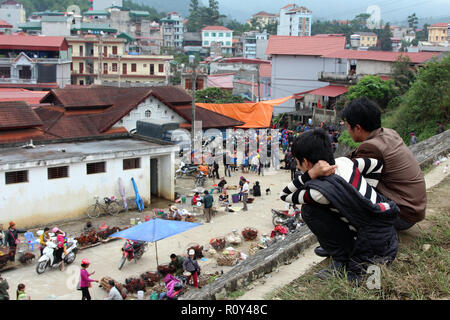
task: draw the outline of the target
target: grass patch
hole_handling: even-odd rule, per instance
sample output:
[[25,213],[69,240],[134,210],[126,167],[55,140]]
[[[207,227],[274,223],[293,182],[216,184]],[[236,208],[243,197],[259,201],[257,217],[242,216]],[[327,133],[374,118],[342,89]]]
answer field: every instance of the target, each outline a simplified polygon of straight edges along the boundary
[[235,299],[245,294],[245,292],[243,291],[238,290],[236,291],[235,291],[228,293],[227,297],[233,299]]
[[284,300],[413,300],[450,299],[450,208],[439,208],[439,213],[426,218],[426,223],[417,226],[418,234],[410,239],[400,234],[400,242],[397,257],[390,267],[380,266],[381,274],[381,283],[380,289],[370,289],[367,284],[367,276],[360,286],[352,285],[344,278],[337,277],[326,280],[321,280],[314,275],[317,271],[328,266],[330,261],[326,259],[314,267],[306,274],[268,296],[269,299]]

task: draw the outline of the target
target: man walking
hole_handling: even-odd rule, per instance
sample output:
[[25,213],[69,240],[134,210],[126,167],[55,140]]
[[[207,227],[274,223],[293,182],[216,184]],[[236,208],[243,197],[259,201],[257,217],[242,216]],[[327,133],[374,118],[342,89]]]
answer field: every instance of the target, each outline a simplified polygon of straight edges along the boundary
[[213,196],[206,190],[204,192],[204,196],[202,201],[204,205],[204,214],[206,218],[206,222],[209,223],[211,222],[212,211],[212,207],[214,200]]
[[243,207],[243,211],[248,211],[247,206],[247,202],[249,189],[249,185],[247,180],[243,177],[241,177],[242,185],[241,191],[242,197]]

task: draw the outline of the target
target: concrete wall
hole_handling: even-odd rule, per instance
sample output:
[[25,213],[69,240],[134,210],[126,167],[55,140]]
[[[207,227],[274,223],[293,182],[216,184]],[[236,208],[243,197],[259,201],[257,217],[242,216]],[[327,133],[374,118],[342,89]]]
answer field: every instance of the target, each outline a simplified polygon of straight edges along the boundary
[[70,21],[65,21],[67,22],[41,22],[41,33],[42,35],[51,36],[70,36],[71,34],[71,25]]
[[[113,195],[121,200],[118,184],[118,178],[121,177],[124,182],[127,197],[135,197],[130,177],[134,177],[141,196],[146,203],[150,203],[150,156],[141,156],[141,169],[123,170],[123,158],[105,160],[103,156],[88,156],[84,162],[74,163],[65,163],[61,160],[47,161],[48,164],[39,167],[16,169],[14,170],[28,170],[28,183],[5,184],[5,172],[0,172],[0,187],[2,191],[0,206],[0,223],[5,224],[12,219],[24,227],[33,225],[49,223],[55,221],[81,217],[85,215],[86,208],[94,203],[94,196],[98,195],[102,199]],[[60,166],[69,165],[69,177],[49,180],[47,171],[49,167]],[[86,174],[86,163],[106,161],[106,173]]]
[[[297,93],[315,89],[326,86],[330,83],[326,82],[320,82],[318,76],[319,72],[324,70],[334,71],[335,66],[329,58],[325,62],[323,58],[312,56],[292,56],[272,55],[272,87],[271,98],[273,99],[285,97]],[[274,106],[274,114],[295,111],[295,101],[292,99],[287,102],[279,106]]]
[[362,60],[358,60],[357,63],[356,71],[357,75],[374,75],[387,74],[391,74],[392,65],[393,63],[392,62],[372,61]]

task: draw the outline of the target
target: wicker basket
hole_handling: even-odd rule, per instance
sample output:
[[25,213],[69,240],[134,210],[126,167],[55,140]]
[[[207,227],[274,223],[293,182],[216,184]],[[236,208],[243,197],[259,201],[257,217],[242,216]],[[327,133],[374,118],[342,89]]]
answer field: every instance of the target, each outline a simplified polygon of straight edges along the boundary
[[240,253],[236,251],[233,255],[221,255],[217,258],[217,262],[219,266],[232,266],[240,256]]

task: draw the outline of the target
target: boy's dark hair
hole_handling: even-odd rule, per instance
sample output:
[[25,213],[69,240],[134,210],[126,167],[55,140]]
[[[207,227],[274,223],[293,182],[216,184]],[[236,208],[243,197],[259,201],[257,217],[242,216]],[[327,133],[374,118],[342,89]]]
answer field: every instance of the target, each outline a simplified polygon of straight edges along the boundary
[[51,229],[49,227],[45,227],[44,229],[44,233],[46,231],[48,231]]
[[373,101],[365,97],[359,98],[352,101],[345,107],[341,114],[342,119],[348,122],[352,129],[358,124],[365,130],[370,132],[377,129],[381,127],[381,113],[380,109],[377,104]]
[[175,258],[178,257],[174,254],[171,254],[170,257],[171,258]]
[[114,280],[110,280],[108,281],[109,285],[110,285],[114,287],[115,285],[115,281]]
[[206,189],[204,192],[205,195],[209,194],[209,193]]
[[335,163],[330,139],[327,133],[322,129],[318,128],[316,129],[309,130],[298,137],[295,141],[293,145],[293,153],[296,159],[297,158],[301,164],[305,158],[313,164],[314,164],[321,160],[327,161],[330,165],[334,165]]

